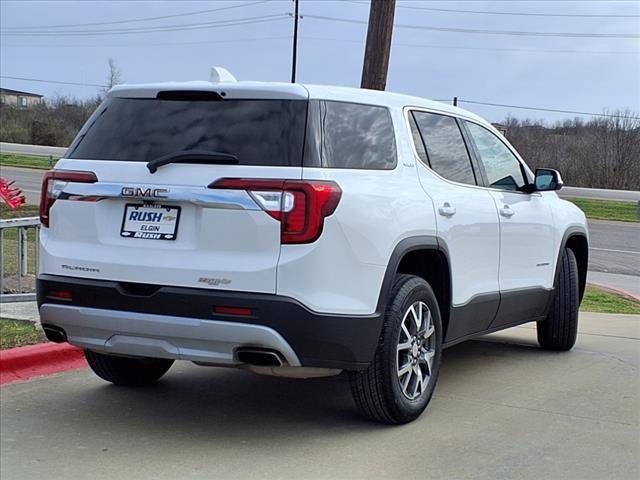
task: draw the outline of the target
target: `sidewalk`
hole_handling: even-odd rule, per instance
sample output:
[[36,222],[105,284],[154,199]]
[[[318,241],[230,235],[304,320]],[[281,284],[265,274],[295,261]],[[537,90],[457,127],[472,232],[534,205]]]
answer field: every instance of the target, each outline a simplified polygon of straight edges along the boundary
[[18,302],[4,303],[0,304],[0,317],[10,319],[31,321],[37,323],[39,322],[39,314],[35,300],[30,302]]
[[587,278],[587,282],[596,285],[615,289],[630,294],[640,301],[640,277],[628,275],[609,273],[590,271],[588,271]]

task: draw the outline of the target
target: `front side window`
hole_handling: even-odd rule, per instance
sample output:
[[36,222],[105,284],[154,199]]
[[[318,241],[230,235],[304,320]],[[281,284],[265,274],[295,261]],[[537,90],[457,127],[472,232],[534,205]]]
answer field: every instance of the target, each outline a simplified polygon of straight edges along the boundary
[[500,139],[490,131],[483,127],[474,123],[466,122],[466,125],[474,142],[487,175],[489,185],[492,187],[507,190],[518,190],[526,184],[525,180],[520,162]]
[[[440,175],[449,180],[465,184],[476,185],[476,180],[470,158],[461,132],[456,121],[453,117],[430,113],[416,111],[412,113],[423,141],[430,167]],[[418,153],[422,158],[421,150],[416,143]],[[414,133],[414,142],[418,141]]]
[[320,104],[321,154],[322,166],[328,168],[363,169],[387,170],[395,168],[397,158],[394,128],[389,110],[384,107],[351,103],[331,101],[325,101]]

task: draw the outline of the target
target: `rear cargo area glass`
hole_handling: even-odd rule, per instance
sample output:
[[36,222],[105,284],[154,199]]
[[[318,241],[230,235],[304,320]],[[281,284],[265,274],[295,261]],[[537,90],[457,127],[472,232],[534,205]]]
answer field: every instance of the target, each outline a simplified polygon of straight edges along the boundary
[[215,101],[189,100],[163,100],[155,98],[109,98],[102,103],[69,148],[68,158],[77,159],[122,161],[149,161],[165,155],[186,150],[199,150],[228,153],[237,156],[239,165],[268,166],[302,166],[302,161],[307,105],[307,100],[258,100],[236,99]]

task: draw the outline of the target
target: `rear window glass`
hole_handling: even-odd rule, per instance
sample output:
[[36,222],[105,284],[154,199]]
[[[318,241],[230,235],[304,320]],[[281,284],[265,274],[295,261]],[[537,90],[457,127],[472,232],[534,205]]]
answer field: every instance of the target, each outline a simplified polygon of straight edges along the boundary
[[396,148],[394,130],[389,110],[385,107],[330,101],[325,101],[320,105],[321,152],[322,166],[328,168],[369,169],[393,169],[396,164]]
[[216,101],[109,98],[100,106],[74,141],[69,150],[68,158],[131,161],[149,161],[162,156],[186,150],[203,150],[227,153],[237,156],[239,165],[274,166],[302,166],[302,160],[307,104],[307,100],[259,100],[233,99]]

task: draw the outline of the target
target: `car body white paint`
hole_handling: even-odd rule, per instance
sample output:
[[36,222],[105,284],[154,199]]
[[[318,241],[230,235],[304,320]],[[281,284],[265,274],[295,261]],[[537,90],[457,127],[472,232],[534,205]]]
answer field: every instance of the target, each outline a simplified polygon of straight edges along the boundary
[[[119,237],[119,230],[126,198],[113,198],[98,202],[57,201],[52,208],[52,226],[41,230],[40,273],[96,279],[275,294],[291,297],[315,312],[362,315],[376,311],[384,275],[395,247],[405,238],[426,235],[437,237],[448,250],[451,270],[453,305],[463,305],[481,294],[533,287],[552,289],[561,240],[569,227],[587,228],[584,216],[573,204],[560,200],[554,192],[528,194],[460,184],[446,180],[422,163],[416,154],[407,121],[407,111],[415,109],[444,114],[478,123],[500,137],[520,160],[518,154],[492,125],[470,112],[438,102],[391,93],[327,86],[249,82],[225,83],[189,82],[114,87],[109,96],[152,99],[161,90],[200,90],[225,91],[226,98],[321,99],[383,106],[389,108],[394,126],[398,158],[394,170],[352,170],[346,169],[178,164],[168,165],[151,175],[143,162],[105,162],[97,160],[61,159],[55,169],[94,171],[99,181],[94,186],[109,183],[122,186],[152,185],[168,189],[187,188],[200,195],[213,180],[226,177],[335,180],[343,191],[337,210],[326,220],[322,237],[308,245],[279,245],[279,223],[257,207],[247,209],[207,208],[192,202],[183,202],[177,241],[165,242]],[[457,213],[449,218],[438,214],[438,209],[445,204],[454,207]],[[516,213],[508,219],[498,211],[507,204]],[[227,279],[209,284],[201,279]]]

